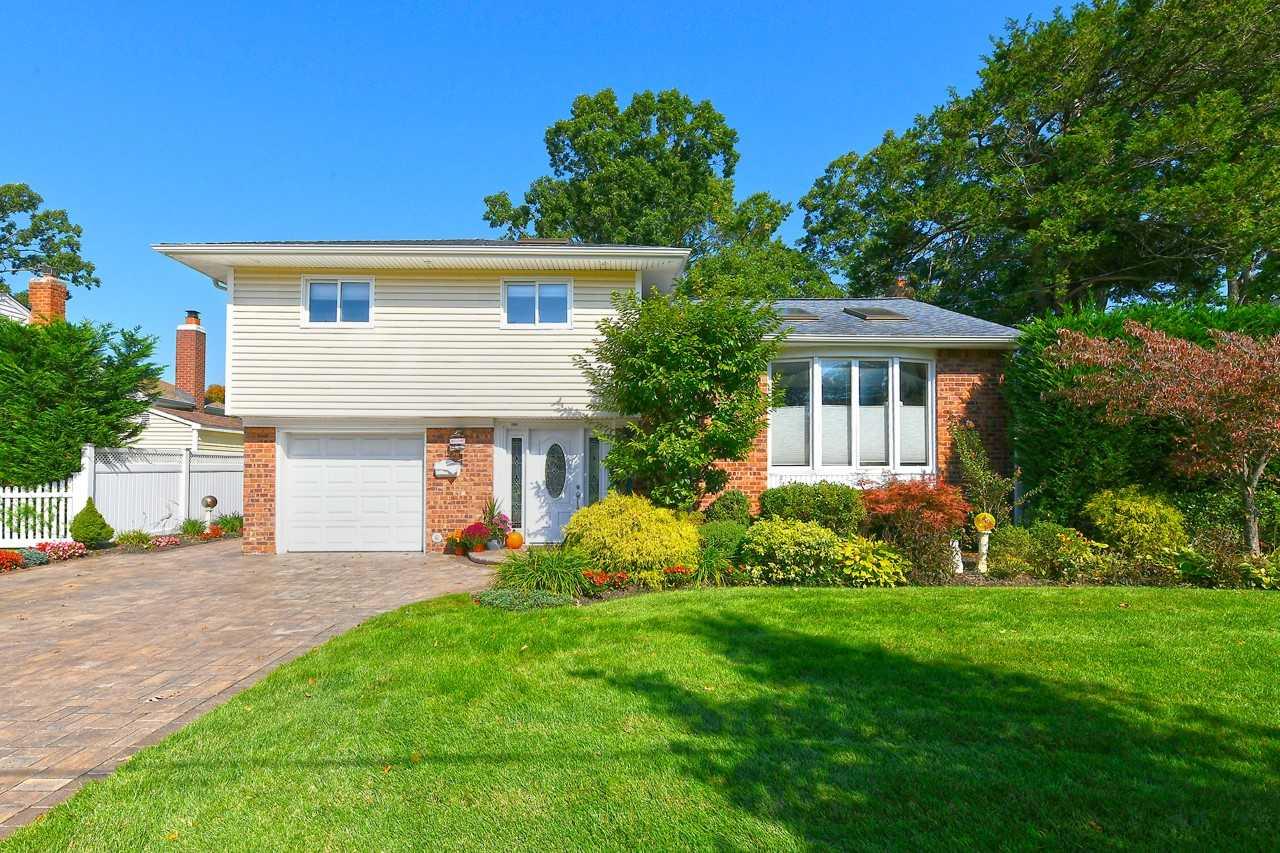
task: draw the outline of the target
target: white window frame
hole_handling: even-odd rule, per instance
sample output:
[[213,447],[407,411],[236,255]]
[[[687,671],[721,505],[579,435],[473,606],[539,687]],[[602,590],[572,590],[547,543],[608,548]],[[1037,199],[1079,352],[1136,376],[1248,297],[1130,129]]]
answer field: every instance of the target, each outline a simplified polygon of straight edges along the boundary
[[[531,330],[540,329],[574,329],[574,280],[570,277],[555,277],[551,278],[512,276],[502,278],[501,283],[499,328]],[[509,285],[535,285],[535,321],[531,323],[508,323],[507,318],[507,298]],[[566,323],[550,323],[542,321],[540,315],[541,310],[540,289],[544,285],[565,285],[567,302]]]
[[[375,279],[370,276],[334,275],[315,275],[303,275],[301,285],[301,326],[305,328],[326,329],[365,329],[374,327],[376,299]],[[313,322],[310,318],[310,287],[312,283],[336,283],[339,289],[338,298],[338,316],[336,321],[330,322],[321,321]],[[343,283],[367,284],[369,288],[369,320],[364,322],[343,321],[341,314],[341,287]]]
[[[834,477],[865,474],[872,478],[901,474],[931,475],[937,473],[936,420],[936,359],[924,355],[857,352],[833,352],[815,356],[789,356],[782,354],[770,363],[768,377],[772,390],[773,365],[779,363],[808,363],[810,372],[809,417],[809,438],[810,452],[808,465],[775,465],[773,461],[774,442],[771,416],[768,433],[768,473],[782,477],[830,474]],[[890,366],[887,404],[889,408],[889,465],[862,465],[860,457],[860,419],[858,415],[859,361],[888,361]],[[823,361],[828,362],[850,361],[851,375],[851,420],[852,465],[822,465],[821,379]],[[900,433],[901,426],[900,367],[902,363],[926,364],[927,368],[926,420],[928,465],[902,465]]]

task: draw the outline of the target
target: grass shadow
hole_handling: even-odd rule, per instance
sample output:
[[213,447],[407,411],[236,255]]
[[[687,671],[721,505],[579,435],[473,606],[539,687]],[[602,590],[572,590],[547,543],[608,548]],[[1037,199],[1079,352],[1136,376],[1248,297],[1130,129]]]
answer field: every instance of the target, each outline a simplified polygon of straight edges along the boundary
[[665,672],[623,676],[589,669],[575,674],[642,695],[655,711],[677,722],[688,736],[675,746],[685,773],[721,792],[729,805],[782,825],[809,846],[850,849],[973,847],[986,849],[1232,847],[1236,849],[1274,849],[1280,822],[1280,727],[1246,724],[1192,707],[1150,702],[1136,694],[1089,685],[1069,685],[961,661],[920,660],[873,644],[860,645],[723,615],[690,619],[672,628],[694,636],[722,658],[737,686],[730,690],[675,682]]

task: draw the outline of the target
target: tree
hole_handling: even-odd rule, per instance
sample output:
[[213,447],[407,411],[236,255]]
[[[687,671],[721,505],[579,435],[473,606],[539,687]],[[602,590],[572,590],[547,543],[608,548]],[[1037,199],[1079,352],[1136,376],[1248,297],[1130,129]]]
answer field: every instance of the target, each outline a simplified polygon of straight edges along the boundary
[[1258,339],[1240,333],[1212,332],[1213,346],[1206,347],[1159,332],[1130,320],[1124,325],[1128,337],[1117,339],[1092,338],[1071,330],[1061,330],[1058,342],[1048,352],[1051,363],[1081,371],[1063,396],[1080,406],[1098,407],[1105,420],[1124,425],[1138,418],[1161,418],[1177,424],[1183,432],[1175,437],[1176,452],[1169,462],[1183,474],[1210,476],[1240,489],[1244,506],[1243,526],[1249,550],[1256,555],[1261,551],[1257,497],[1258,484],[1269,463],[1280,450],[1280,335]]
[[92,287],[100,284],[94,265],[80,257],[82,228],[71,223],[65,210],[42,210],[43,199],[26,184],[1,184],[0,189],[0,285],[9,290],[2,277],[25,271],[52,274],[73,285]]
[[678,286],[682,292],[699,297],[719,293],[757,300],[770,300],[792,297],[836,297],[844,295],[844,290],[832,282],[827,272],[809,256],[784,242],[775,235],[792,210],[792,206],[773,198],[766,193],[756,193],[716,220],[709,250],[693,262]]
[[1008,322],[1069,306],[1226,293],[1237,303],[1276,293],[1280,214],[1280,12],[1274,0],[1097,0],[1041,22],[1010,23],[985,62],[975,91],[958,95],[861,156],[852,152],[835,160],[800,203],[805,213],[805,247],[860,294],[881,294],[897,274],[908,274],[927,297],[952,308]]
[[682,295],[655,295],[642,302],[630,292],[615,296],[616,316],[600,323],[600,337],[588,355],[578,360],[590,383],[594,396],[593,409],[606,416],[623,415],[629,420],[600,434],[611,443],[608,462],[612,477],[631,480],[636,491],[667,507],[691,507],[706,493],[722,490],[728,477],[717,461],[744,459],[766,422],[771,398],[760,382],[778,348],[780,322],[769,307],[721,295],[697,301]]
[[0,318],[0,485],[31,486],[63,479],[79,470],[82,446],[122,447],[137,437],[143,429],[141,418],[154,398],[152,383],[160,377],[161,368],[149,362],[156,341],[133,330],[116,330],[108,325],[55,323],[28,326]]
[[515,206],[505,191],[485,197],[485,220],[511,237],[570,238],[583,242],[680,246],[700,252],[708,241],[714,215],[732,205],[732,177],[737,161],[737,134],[708,101],[696,102],[677,90],[638,92],[625,109],[620,109],[614,92],[607,88],[593,95],[581,95],[573,101],[570,117],[556,122],[546,132],[546,145],[553,176],[538,177],[525,193],[523,203]]
[[225,403],[225,389],[223,385],[219,384],[208,385],[205,395],[205,402],[221,405]]

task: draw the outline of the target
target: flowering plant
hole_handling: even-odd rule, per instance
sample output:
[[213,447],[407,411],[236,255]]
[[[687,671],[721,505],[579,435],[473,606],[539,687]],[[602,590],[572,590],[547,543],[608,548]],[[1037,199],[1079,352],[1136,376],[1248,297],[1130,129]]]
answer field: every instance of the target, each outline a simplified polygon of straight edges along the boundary
[[490,533],[489,526],[483,522],[475,522],[468,525],[461,530],[458,542],[469,549],[485,542],[490,538]]
[[222,538],[224,534],[223,528],[216,524],[212,524],[205,532],[199,535],[202,541],[209,541]]
[[155,550],[171,547],[181,544],[180,537],[172,535],[161,535],[152,537],[148,547]]
[[41,542],[36,545],[37,550],[49,556],[51,560],[65,560],[84,556],[87,552],[86,546],[82,543],[71,541],[65,542]]
[[598,570],[583,571],[583,578],[597,591],[608,588],[619,589],[625,588],[630,580],[630,576],[625,570],[612,573]]
[[486,527],[489,535],[485,538],[503,539],[512,529],[510,519],[508,515],[500,511],[500,503],[495,499],[490,497],[482,513],[482,522]]
[[0,573],[8,572],[24,567],[24,561],[22,557],[18,552],[10,550],[0,550]]

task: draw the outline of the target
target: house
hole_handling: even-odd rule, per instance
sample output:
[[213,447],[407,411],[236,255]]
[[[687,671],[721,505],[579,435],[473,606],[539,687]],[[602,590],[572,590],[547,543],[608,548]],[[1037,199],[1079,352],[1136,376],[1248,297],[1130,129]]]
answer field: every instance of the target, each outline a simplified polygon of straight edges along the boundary
[[[245,550],[255,552],[441,549],[449,532],[477,518],[486,500],[496,497],[531,543],[555,542],[575,509],[602,496],[608,486],[607,449],[592,433],[589,387],[573,358],[588,348],[616,293],[666,291],[685,268],[688,250],[663,247],[592,245],[542,240],[161,244],[154,249],[207,276],[227,294],[227,413],[244,419]],[[999,384],[1003,359],[1017,331],[909,300],[787,300],[777,305],[791,331],[769,380],[785,389],[784,400],[746,461],[727,464],[733,486],[754,495],[775,483],[836,479],[850,482],[953,471],[949,423],[959,416],[978,422],[998,463],[1008,464]]]
[[[243,453],[243,430],[238,418],[228,417],[221,407],[205,406],[206,331],[201,325],[198,311],[188,311],[183,324],[178,326],[176,335],[175,384],[159,381],[154,388],[157,394],[154,404],[143,416],[144,428],[142,434],[129,446],[149,450],[189,450],[202,453],[239,454]],[[52,277],[39,277],[31,280],[28,291],[37,323],[54,319],[65,319],[66,283]]]
[[7,318],[25,324],[30,322],[31,313],[29,309],[7,292],[0,292],[0,317]]
[[145,415],[147,426],[131,446],[143,449],[164,450],[190,449],[198,453],[242,454],[244,441],[243,427],[239,418],[227,416],[223,406],[206,403],[204,398],[206,387],[206,331],[200,322],[199,311],[188,310],[184,321],[176,330],[175,383],[159,381],[155,384],[156,398],[152,407]]

